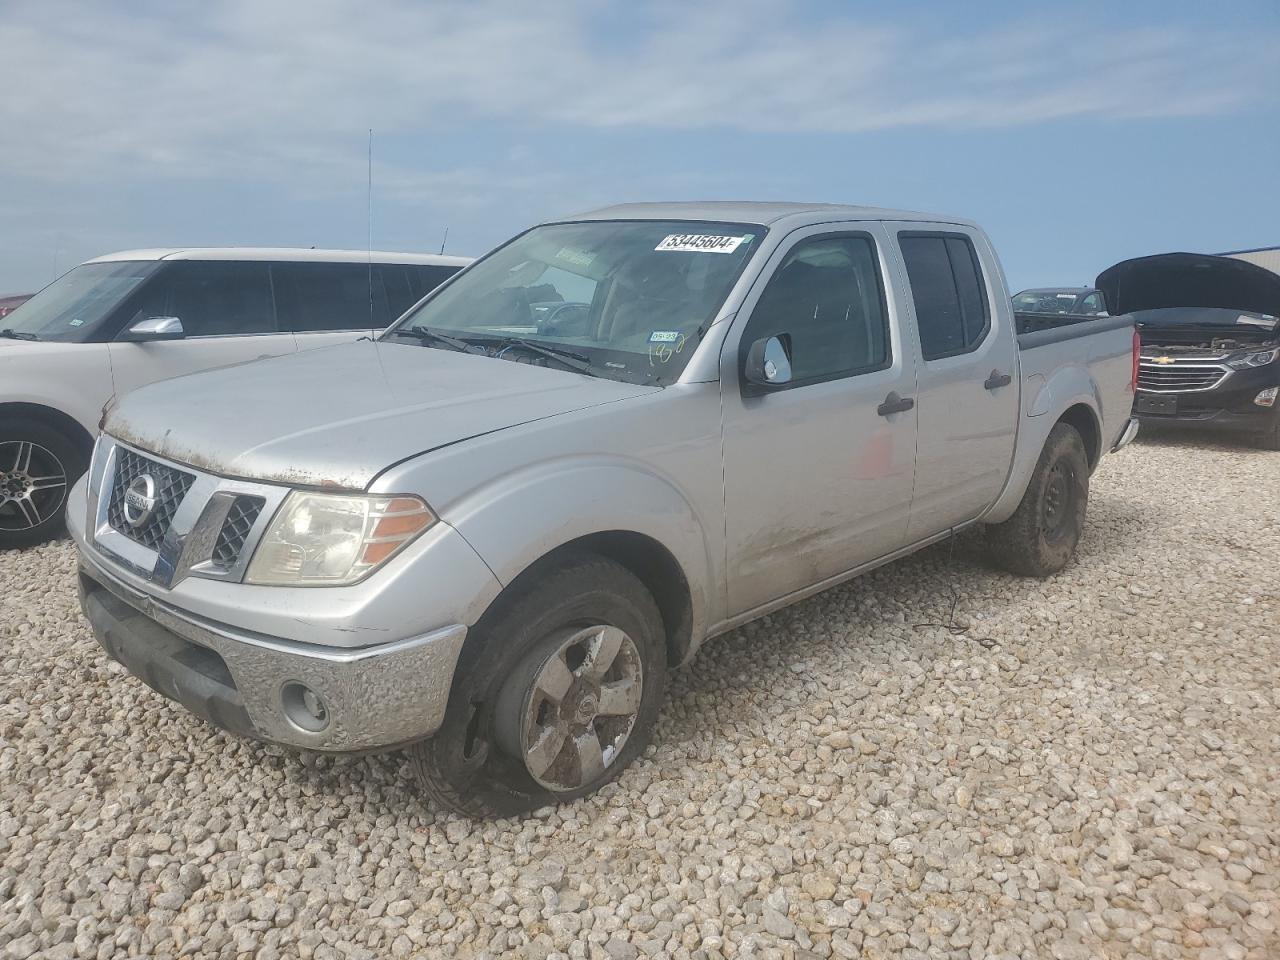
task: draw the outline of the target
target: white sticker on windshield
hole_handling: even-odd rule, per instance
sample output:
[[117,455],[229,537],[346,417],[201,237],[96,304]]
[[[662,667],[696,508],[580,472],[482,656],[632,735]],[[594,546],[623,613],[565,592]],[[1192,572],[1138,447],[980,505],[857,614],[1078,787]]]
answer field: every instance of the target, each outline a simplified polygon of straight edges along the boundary
[[649,338],[649,343],[674,343],[679,339],[680,331],[653,331]]
[[655,247],[655,251],[698,252],[706,252],[728,254],[733,252],[748,237],[742,236],[731,236],[682,234],[680,235],[668,235]]
[[558,251],[555,255],[556,259],[578,266],[585,267],[589,266],[595,258],[594,254],[566,246]]

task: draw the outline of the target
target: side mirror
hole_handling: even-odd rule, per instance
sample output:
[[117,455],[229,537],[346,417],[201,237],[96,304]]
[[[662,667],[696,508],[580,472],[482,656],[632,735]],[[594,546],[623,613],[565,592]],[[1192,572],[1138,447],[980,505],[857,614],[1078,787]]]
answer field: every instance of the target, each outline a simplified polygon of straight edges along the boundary
[[748,351],[744,369],[744,376],[747,384],[755,388],[752,392],[758,394],[769,388],[783,386],[792,380],[792,370],[788,347],[789,335],[781,334],[756,340],[751,345]]
[[177,317],[152,317],[135,322],[117,338],[122,342],[142,342],[175,340],[184,338],[185,333],[181,320]]

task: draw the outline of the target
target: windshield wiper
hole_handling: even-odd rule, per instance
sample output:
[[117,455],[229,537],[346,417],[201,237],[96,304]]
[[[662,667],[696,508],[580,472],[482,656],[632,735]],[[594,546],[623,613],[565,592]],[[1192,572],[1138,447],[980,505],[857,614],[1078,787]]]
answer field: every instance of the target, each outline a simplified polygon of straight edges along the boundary
[[0,329],[0,338],[29,341],[38,341],[39,339],[36,335],[22,331],[17,331],[11,328]]
[[436,331],[426,327],[412,326],[397,328],[389,332],[386,336],[398,336],[413,337],[424,343],[443,345],[461,352],[474,353],[483,352],[483,348],[471,342]]
[[498,356],[507,349],[520,349],[549,358],[572,370],[592,376],[597,375],[592,369],[590,358],[581,353],[512,336],[502,336],[489,341],[490,345],[498,348],[494,355]]

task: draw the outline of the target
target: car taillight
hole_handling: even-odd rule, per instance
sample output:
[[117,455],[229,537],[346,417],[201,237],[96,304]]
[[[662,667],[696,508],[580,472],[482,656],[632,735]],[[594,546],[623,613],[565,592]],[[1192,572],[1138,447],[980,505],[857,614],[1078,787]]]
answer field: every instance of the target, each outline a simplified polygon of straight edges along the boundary
[[1140,359],[1141,343],[1139,332],[1136,329],[1133,334],[1132,341],[1131,379],[1130,386],[1131,392],[1136,392],[1138,380]]

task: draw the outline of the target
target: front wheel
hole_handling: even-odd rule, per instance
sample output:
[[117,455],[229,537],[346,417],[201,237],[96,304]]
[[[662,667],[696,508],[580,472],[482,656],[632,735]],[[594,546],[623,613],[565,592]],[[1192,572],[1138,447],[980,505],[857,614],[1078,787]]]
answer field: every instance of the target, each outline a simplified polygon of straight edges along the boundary
[[1068,424],[1058,423],[1052,429],[1018,508],[1008,520],[988,527],[988,545],[995,563],[1016,574],[1043,578],[1063,570],[1074,554],[1084,527],[1088,496],[1089,464],[1083,441],[1078,431]]
[[663,697],[667,669],[662,618],[648,589],[624,567],[604,558],[583,554],[536,567],[516,580],[474,630],[459,661],[443,726],[433,737],[409,748],[413,768],[422,792],[442,806],[468,816],[513,816],[590,794],[619,775],[648,744]]
[[0,419],[0,549],[28,547],[48,540],[62,532],[67,494],[71,485],[87,468],[87,458],[82,450],[62,433],[46,425],[18,419]]

